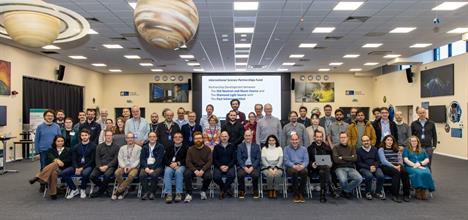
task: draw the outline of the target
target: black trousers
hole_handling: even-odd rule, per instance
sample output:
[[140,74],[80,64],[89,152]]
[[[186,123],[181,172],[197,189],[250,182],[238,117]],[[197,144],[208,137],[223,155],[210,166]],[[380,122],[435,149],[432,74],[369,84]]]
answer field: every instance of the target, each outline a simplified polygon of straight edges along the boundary
[[148,192],[155,194],[156,192],[158,180],[162,173],[162,168],[156,168],[153,173],[149,174],[146,173],[144,169],[141,169],[139,174],[139,178],[142,186],[142,193],[143,195]]
[[255,169],[254,167],[253,171],[249,174],[247,174],[244,169],[240,168],[238,170],[238,175],[239,191],[244,191],[245,193],[245,177],[249,176],[250,177],[252,178],[253,189],[255,193],[256,192],[258,191],[258,184],[260,173],[259,169]]
[[[98,167],[95,167],[92,172],[90,176],[90,180],[96,185],[99,187],[99,191],[104,192],[107,188],[111,178],[113,177],[115,170],[115,168],[113,167],[109,167],[105,172],[101,172]],[[102,180],[99,178],[102,174]]]
[[[218,168],[214,168],[213,175],[213,179],[216,184],[220,187],[221,191],[226,192],[227,192],[231,185],[234,181],[235,176],[235,172],[234,167],[230,167],[227,172],[223,172]],[[226,177],[225,182],[223,181],[223,177]]]
[[294,195],[300,195],[298,194],[304,195],[305,190],[307,181],[307,176],[308,172],[306,168],[300,171],[298,171],[290,167],[287,170],[287,175],[291,177],[292,181],[292,187]]
[[[193,188],[193,179],[195,176],[194,172],[193,172],[188,169],[187,169],[184,174],[184,178],[186,193],[188,194],[192,194]],[[212,179],[212,175],[210,171],[207,171],[206,173],[205,171],[202,177],[202,186],[201,190],[202,192],[206,192],[207,191]]]
[[403,193],[406,197],[410,195],[410,182],[409,175],[406,171],[401,165],[401,169],[402,168],[400,172],[394,168],[392,167],[385,166],[381,166],[381,169],[385,175],[392,177],[392,193],[395,197],[399,195],[400,187],[400,181],[402,182],[403,186]]
[[319,176],[320,186],[321,189],[325,190],[327,186],[330,187],[330,192],[332,189],[331,184],[331,172],[330,167],[326,166],[319,166],[315,169],[312,169],[309,175],[310,175],[311,178],[316,175],[318,175]]

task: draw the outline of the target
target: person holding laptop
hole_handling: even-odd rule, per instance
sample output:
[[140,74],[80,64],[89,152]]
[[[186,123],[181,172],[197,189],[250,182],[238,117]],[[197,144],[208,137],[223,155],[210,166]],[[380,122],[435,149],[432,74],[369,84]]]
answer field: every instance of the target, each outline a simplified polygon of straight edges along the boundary
[[331,176],[330,172],[332,165],[331,157],[332,155],[332,151],[330,147],[324,141],[324,131],[316,130],[314,134],[314,141],[307,149],[309,157],[309,178],[319,175],[320,183],[320,202],[324,203],[327,201],[326,196],[326,187],[328,186],[329,190],[334,196],[335,198],[340,197],[334,191],[331,185]]

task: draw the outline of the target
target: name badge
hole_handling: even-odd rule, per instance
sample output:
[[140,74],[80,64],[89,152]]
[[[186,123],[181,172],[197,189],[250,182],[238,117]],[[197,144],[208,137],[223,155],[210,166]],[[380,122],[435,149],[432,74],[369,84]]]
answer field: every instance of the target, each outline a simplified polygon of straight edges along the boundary
[[137,139],[138,137],[138,136],[135,132],[134,134],[134,139]]
[[168,135],[168,140],[171,141],[172,141],[172,136],[170,135]]
[[175,156],[172,158],[172,162],[175,162],[176,161],[176,157]]
[[70,133],[71,136],[75,136],[75,132],[73,131],[71,132]]
[[147,164],[149,165],[153,165],[155,162],[155,158],[149,157],[147,160]]
[[84,164],[85,162],[85,158],[83,156],[81,159],[81,163]]

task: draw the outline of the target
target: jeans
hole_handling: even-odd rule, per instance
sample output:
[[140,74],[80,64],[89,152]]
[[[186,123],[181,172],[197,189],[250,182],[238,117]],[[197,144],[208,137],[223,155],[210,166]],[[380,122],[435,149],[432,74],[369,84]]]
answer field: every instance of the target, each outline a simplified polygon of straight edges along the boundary
[[47,162],[48,152],[47,150],[45,151],[41,151],[39,152],[40,158],[40,169],[42,172],[42,169],[46,166],[48,161]]
[[162,173],[162,168],[160,168],[154,169],[153,173],[149,174],[148,174],[144,171],[146,170],[142,168],[140,171],[139,177],[142,187],[142,194],[151,193],[156,193],[157,185],[159,179],[159,175],[160,177]]
[[360,169],[360,171],[359,171],[364,179],[363,181],[364,181],[366,188],[366,193],[371,193],[372,189],[372,182],[375,177],[376,181],[376,186],[375,193],[381,193],[382,191],[384,180],[384,175],[381,169],[382,168],[377,168],[375,172],[373,173],[369,172],[371,171],[367,169]]
[[[235,172],[234,167],[230,167],[227,172],[223,172],[218,168],[214,168],[213,175],[213,179],[216,184],[220,186],[221,191],[226,192],[227,192],[231,185],[234,181],[235,177]],[[225,177],[225,181],[223,181],[223,177]]]
[[176,189],[176,193],[183,193],[183,189],[184,177],[185,167],[183,166],[178,167],[176,171],[170,167],[166,166],[164,173],[164,194],[167,194],[172,193],[172,178],[175,177]]
[[[69,167],[62,171],[61,175],[64,181],[71,190],[75,190],[76,188],[76,186],[73,181],[72,177],[76,176],[75,175],[75,168],[71,167]],[[80,189],[86,189],[90,179],[89,178],[91,173],[93,169],[92,167],[87,167],[83,169],[80,176],[81,178]]]
[[[363,180],[362,176],[359,173],[356,169],[348,167],[343,167],[335,169],[335,172],[337,176],[338,180],[343,191],[347,193],[351,193],[354,189],[360,185]],[[350,180],[350,182],[347,181]]]

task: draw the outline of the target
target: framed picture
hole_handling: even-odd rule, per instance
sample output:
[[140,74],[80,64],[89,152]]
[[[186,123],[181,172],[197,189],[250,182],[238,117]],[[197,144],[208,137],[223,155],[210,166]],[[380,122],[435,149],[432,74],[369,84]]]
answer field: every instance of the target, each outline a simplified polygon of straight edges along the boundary
[[189,87],[188,83],[150,83],[150,92],[149,90],[150,96],[149,101],[153,103],[187,103],[188,101],[188,93],[189,95],[188,88]]
[[11,92],[11,63],[6,61],[0,60],[0,95],[2,95],[9,96]]
[[454,95],[454,64],[449,64],[451,65],[447,65],[427,70],[421,71],[421,97],[425,98],[430,97],[446,96],[450,96]]
[[319,103],[334,102],[335,98],[334,83],[332,82],[321,82],[323,83],[315,82],[300,82],[296,81],[295,86],[295,101],[299,103]]

